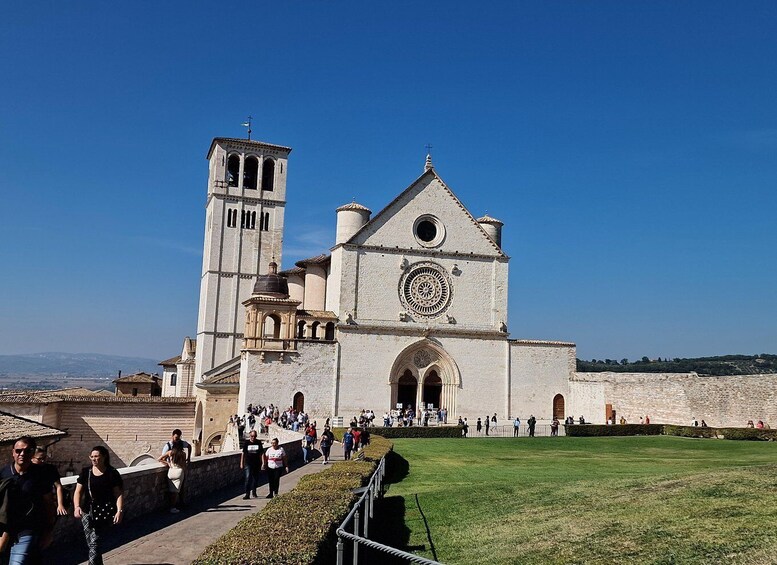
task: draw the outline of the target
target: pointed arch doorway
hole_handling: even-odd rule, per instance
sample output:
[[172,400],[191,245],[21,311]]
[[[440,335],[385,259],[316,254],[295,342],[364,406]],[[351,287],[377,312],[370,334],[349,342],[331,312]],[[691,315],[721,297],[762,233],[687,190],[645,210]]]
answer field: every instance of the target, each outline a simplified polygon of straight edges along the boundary
[[404,407],[413,406],[415,410],[421,407],[426,408],[428,404],[433,404],[435,408],[446,408],[449,418],[457,416],[457,391],[461,384],[459,369],[447,351],[436,341],[426,338],[412,344],[399,353],[392,366],[388,383],[391,388],[391,406],[393,410],[400,402]]
[[430,406],[436,409],[441,408],[442,389],[443,383],[436,370],[432,370],[424,377],[423,388],[423,395],[422,400],[424,409]]
[[396,404],[402,404],[402,408],[405,409],[412,406],[414,409],[416,406],[418,382],[416,378],[410,370],[407,368],[397,382],[397,395]]

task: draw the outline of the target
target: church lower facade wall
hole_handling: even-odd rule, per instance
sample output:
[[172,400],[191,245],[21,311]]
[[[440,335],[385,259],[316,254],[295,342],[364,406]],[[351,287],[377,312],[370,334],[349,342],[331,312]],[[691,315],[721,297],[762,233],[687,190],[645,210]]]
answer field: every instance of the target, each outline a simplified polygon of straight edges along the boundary
[[271,403],[282,410],[295,404],[295,397],[302,405],[307,413],[318,418],[325,418],[332,415],[334,405],[335,377],[338,344],[333,342],[312,342],[298,341],[296,352],[285,352],[281,360],[279,352],[244,351],[241,366],[239,399],[238,403],[239,413],[244,413],[248,404],[265,406]]
[[508,400],[511,418],[518,416],[524,421],[532,415],[539,420],[551,420],[555,416],[563,421],[569,405],[569,380],[576,367],[575,353],[576,349],[574,345],[566,343],[519,341],[509,341],[510,370],[510,396]]
[[593,423],[604,423],[606,419],[605,406],[611,404],[616,413],[616,421],[622,416],[630,423],[638,423],[641,417],[649,416],[652,423],[664,423],[688,425],[694,420],[705,420],[708,425],[715,427],[743,427],[748,420],[763,420],[773,427],[777,426],[777,375],[718,376],[712,377],[693,374],[661,373],[575,373],[570,385],[574,414],[577,419],[581,415]]

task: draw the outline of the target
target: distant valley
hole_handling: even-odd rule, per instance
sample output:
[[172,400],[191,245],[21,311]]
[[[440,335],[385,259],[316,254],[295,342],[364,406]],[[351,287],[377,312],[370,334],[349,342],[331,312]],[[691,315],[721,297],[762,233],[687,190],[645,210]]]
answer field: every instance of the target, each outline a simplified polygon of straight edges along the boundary
[[126,375],[142,371],[149,373],[161,373],[161,368],[154,359],[85,353],[70,353],[46,352],[40,353],[9,355],[0,355],[0,389],[47,389],[80,386],[92,389],[113,389],[113,381],[118,375],[119,371]]

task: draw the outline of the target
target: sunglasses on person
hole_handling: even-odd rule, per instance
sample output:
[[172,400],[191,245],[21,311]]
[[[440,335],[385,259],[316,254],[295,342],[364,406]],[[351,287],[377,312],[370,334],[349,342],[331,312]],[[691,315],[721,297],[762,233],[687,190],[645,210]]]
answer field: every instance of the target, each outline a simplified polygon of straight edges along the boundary
[[21,449],[14,449],[14,453],[18,455],[22,454],[23,453],[30,454],[34,452],[34,448],[23,448]]

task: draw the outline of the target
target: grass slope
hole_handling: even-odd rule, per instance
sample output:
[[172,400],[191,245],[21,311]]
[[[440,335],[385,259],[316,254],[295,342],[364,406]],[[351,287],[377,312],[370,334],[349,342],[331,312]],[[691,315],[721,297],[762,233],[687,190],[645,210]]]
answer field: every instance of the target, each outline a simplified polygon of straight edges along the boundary
[[387,507],[404,514],[405,531],[398,536],[405,546],[433,559],[432,543],[438,560],[449,564],[666,563],[777,563],[777,444],[770,442],[739,442],[662,437],[561,438],[440,440],[436,439],[395,440],[395,450],[406,462],[406,477],[391,485],[385,501]]

